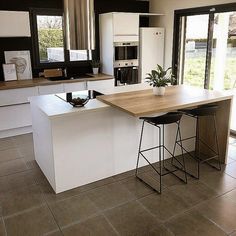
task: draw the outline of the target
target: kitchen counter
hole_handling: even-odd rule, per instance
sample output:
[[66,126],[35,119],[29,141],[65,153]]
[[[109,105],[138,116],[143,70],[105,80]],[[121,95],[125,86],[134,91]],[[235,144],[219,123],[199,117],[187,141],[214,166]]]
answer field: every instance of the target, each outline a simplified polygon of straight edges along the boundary
[[[160,115],[171,110],[184,107],[190,107],[202,104],[210,104],[215,103],[219,105],[217,113],[217,124],[219,132],[220,154],[223,162],[226,161],[229,130],[229,124],[232,98],[230,95],[202,90],[196,90],[190,87],[176,86],[168,88],[165,97],[155,97],[147,84],[139,84],[113,88],[109,90],[103,89],[99,90],[100,93],[106,94],[88,102],[83,108],[74,108],[64,101],[54,95],[47,95],[30,98],[30,102],[32,114],[34,147],[36,161],[56,193],[65,191],[131,170],[135,168],[142,121],[137,117],[142,114]],[[185,116],[181,120],[181,128],[182,138],[195,136],[195,119]],[[143,138],[143,147],[147,147],[154,146],[158,139],[158,133],[154,127],[147,125]],[[200,120],[201,127],[200,128],[201,138],[206,142],[211,145],[212,139],[211,135],[212,121],[208,119]],[[173,148],[175,137],[176,127],[174,124],[166,127],[165,132],[166,139],[165,143],[168,148]],[[187,142],[185,148],[190,151],[194,151],[194,140],[191,142]],[[154,152],[150,154],[150,162],[157,162],[157,153]],[[181,155],[181,150],[177,149],[176,155]],[[140,162],[141,166],[147,165],[145,162]]]
[[103,74],[94,75],[92,74],[87,74],[93,77],[88,78],[84,78],[82,77],[78,79],[62,80],[57,81],[53,81],[43,78],[35,78],[31,80],[26,80],[8,81],[4,81],[0,82],[0,90],[4,90],[22,88],[33,87],[37,86],[52,85],[66,83],[71,83],[89,81],[95,81],[112,79],[113,77],[109,75]]
[[192,107],[225,100],[234,98],[233,96],[224,92],[212,91],[184,85],[180,85],[178,86],[171,86],[166,88],[166,92],[164,96],[154,96],[152,89],[147,89],[139,91],[122,92],[98,97],[98,101],[99,100],[105,103],[128,113],[134,116],[138,117],[146,115],[151,115],[156,113],[165,112]]
[[[36,105],[39,106],[42,112],[43,112],[51,119],[58,117],[75,115],[78,113],[82,113],[94,111],[98,111],[101,109],[111,107],[105,103],[100,101],[97,99],[91,100],[83,107],[79,108],[75,108],[71,105],[60,99],[57,96],[53,95],[44,95],[42,96],[38,96],[32,97],[31,96],[30,101],[38,104]],[[111,94],[122,93],[132,91],[147,90],[151,87],[146,84],[137,84],[135,85],[123,86],[117,87],[113,87],[113,88],[108,90],[106,89],[101,89],[98,91],[104,94]]]

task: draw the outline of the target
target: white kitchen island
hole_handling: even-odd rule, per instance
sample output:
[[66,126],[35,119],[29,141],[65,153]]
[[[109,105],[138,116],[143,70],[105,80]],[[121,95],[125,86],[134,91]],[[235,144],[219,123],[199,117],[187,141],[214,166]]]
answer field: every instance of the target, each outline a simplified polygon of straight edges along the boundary
[[[141,122],[138,118],[95,99],[91,100],[82,108],[74,108],[69,104],[54,95],[44,95],[30,98],[32,116],[35,157],[38,164],[51,185],[55,192],[58,193],[112,176],[135,168],[141,128]],[[111,94],[135,91],[139,92],[145,90],[150,89],[150,86],[143,84],[115,88],[111,91],[98,91],[107,94]],[[144,135],[144,147],[149,147],[156,144],[158,135],[157,130],[153,127],[146,127]],[[195,134],[194,120],[190,118],[184,117],[182,123],[182,136],[187,137]],[[166,129],[166,145],[172,147],[176,134],[175,123]],[[158,161],[158,157],[154,153],[150,153],[151,162]],[[188,146],[189,150],[193,149],[193,145],[191,142]],[[143,162],[141,165],[147,164]]]

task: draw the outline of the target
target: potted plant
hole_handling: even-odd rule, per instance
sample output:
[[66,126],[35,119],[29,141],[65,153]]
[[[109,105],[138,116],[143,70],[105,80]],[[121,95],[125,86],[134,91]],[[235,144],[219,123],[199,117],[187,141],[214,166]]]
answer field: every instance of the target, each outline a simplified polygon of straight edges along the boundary
[[93,73],[94,74],[98,74],[100,66],[101,65],[99,60],[92,60],[91,65],[92,65]]
[[156,70],[152,70],[151,73],[146,74],[149,76],[146,79],[146,81],[151,85],[149,86],[153,86],[153,91],[154,95],[158,95],[163,96],[165,93],[165,87],[168,86],[169,83],[172,84],[175,82],[174,75],[172,73],[172,69],[171,67],[166,70],[164,70],[162,66],[158,65]]

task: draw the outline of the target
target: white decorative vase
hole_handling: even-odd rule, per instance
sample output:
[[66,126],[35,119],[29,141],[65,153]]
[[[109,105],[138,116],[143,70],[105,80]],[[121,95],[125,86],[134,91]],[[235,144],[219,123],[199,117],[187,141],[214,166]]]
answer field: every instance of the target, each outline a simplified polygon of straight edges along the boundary
[[163,96],[165,93],[165,87],[153,87],[153,94],[159,96]]
[[92,68],[93,70],[93,74],[96,74],[94,75],[98,74],[99,70],[99,68]]

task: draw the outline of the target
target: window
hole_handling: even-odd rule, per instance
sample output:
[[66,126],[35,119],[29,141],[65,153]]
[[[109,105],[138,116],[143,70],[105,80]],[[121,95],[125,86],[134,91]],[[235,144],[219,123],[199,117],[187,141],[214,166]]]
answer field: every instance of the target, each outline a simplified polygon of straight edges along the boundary
[[64,62],[65,61],[64,54],[64,42],[63,35],[62,20],[62,16],[37,15],[37,25],[38,37],[39,57],[40,63],[60,62]]
[[31,20],[33,40],[33,55],[35,67],[43,67],[51,65],[54,66],[63,66],[71,63],[75,63],[79,61],[83,61],[92,60],[91,51],[87,50],[66,50],[65,45],[63,27],[63,11],[59,9],[31,9]]

